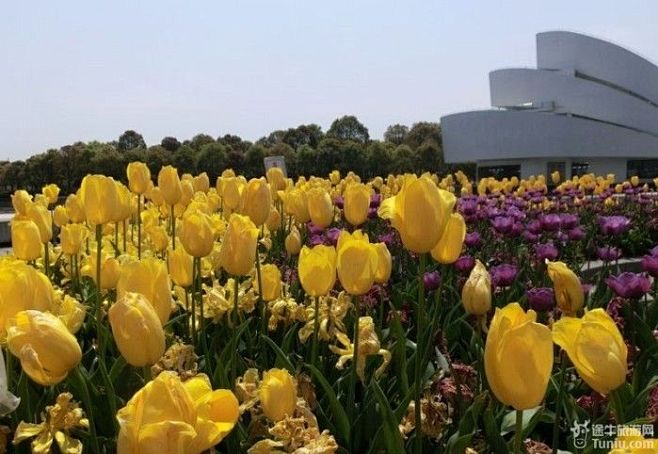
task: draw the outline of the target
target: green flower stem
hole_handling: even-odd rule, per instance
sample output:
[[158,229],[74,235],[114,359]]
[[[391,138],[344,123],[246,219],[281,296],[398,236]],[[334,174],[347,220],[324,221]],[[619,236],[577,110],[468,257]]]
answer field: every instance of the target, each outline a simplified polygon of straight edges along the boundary
[[93,406],[89,390],[86,379],[80,369],[83,366],[79,366],[74,369],[73,376],[77,380],[82,392],[82,399],[89,422],[90,436],[92,445],[92,449],[95,454],[100,454],[100,449],[96,432],[96,420],[93,413]]
[[[353,340],[354,349],[352,361],[352,372],[350,381],[350,385],[348,397],[348,410],[350,413],[350,420],[355,422],[357,413],[356,408],[356,390],[358,382],[358,375],[357,371],[359,351],[359,336],[360,298],[356,295],[354,298],[354,313],[355,317],[354,326],[354,342]],[[356,452],[354,431],[353,430],[351,443],[352,447],[352,452]],[[316,316],[316,320],[318,320],[317,315]]]
[[[193,346],[196,350],[196,302],[193,294],[191,300],[191,311],[189,308],[190,290],[189,286],[185,288],[186,302],[186,306],[191,313],[191,320],[190,331],[189,335]],[[193,267],[194,269],[194,262]]]
[[620,392],[620,388],[610,391],[610,397],[612,401],[615,414],[615,417],[617,424],[621,424],[625,423],[625,415],[623,403],[621,397],[619,393]]
[[[414,374],[415,419],[416,423],[415,437],[415,450],[416,454],[422,454],[421,402],[423,367],[423,358],[425,350],[425,346],[422,340],[422,331],[425,325],[425,311],[424,278],[426,263],[426,254],[421,254],[420,257],[418,273],[418,296],[416,320],[416,346]],[[440,292],[440,289],[435,290]]]
[[562,407],[562,403],[564,391],[564,380],[567,360],[563,350],[559,354],[560,360],[560,369],[557,387],[558,387],[558,393],[556,401],[555,418],[553,430],[552,447],[553,453],[557,453],[559,440],[560,426],[560,420]]
[[523,412],[522,410],[516,410],[516,423],[515,427],[514,450],[514,454],[522,454],[522,446]]

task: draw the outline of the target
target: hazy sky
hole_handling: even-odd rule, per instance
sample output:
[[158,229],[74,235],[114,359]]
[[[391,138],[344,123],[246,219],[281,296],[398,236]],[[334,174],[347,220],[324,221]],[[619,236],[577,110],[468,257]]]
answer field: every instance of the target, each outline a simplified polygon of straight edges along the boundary
[[314,121],[326,130],[335,117],[354,113],[370,130],[372,136],[379,139],[388,124],[436,121],[444,114],[489,106],[488,71],[502,67],[535,65],[535,33],[555,29],[579,31],[620,44],[656,62],[658,58],[658,1],[529,1],[387,1],[383,0],[295,1],[276,0],[238,1],[32,1],[3,2],[0,38],[0,159],[17,159],[80,140],[114,140],[127,128],[142,132],[148,145],[158,143],[164,135],[173,135],[182,140],[203,131],[214,136],[231,132],[253,141],[271,131]]

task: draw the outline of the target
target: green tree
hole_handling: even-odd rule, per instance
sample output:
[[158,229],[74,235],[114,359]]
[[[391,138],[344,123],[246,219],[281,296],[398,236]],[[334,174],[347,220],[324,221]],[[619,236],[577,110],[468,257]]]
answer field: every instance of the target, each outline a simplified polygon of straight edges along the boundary
[[250,178],[258,177],[264,175],[264,164],[263,160],[265,156],[265,149],[261,145],[253,144],[245,153],[244,165],[245,177]]
[[407,173],[414,172],[415,170],[416,157],[414,151],[407,145],[398,145],[393,154],[393,167],[392,169],[394,173]]
[[205,172],[208,174],[210,181],[215,181],[222,171],[227,168],[227,163],[228,159],[226,147],[214,141],[211,143],[207,143],[202,147],[197,155],[196,168],[198,173]]
[[117,144],[117,151],[123,152],[137,148],[146,149],[146,144],[141,134],[140,134],[133,130],[126,130],[119,138]]
[[203,146],[217,142],[212,136],[205,134],[197,134],[190,140],[183,143],[190,146],[195,150],[200,151]]
[[303,175],[309,177],[313,175],[321,175],[316,170],[318,166],[318,153],[315,148],[309,145],[302,145],[297,150],[297,171],[299,175]]
[[367,148],[366,153],[366,164],[365,169],[368,173],[363,176],[371,177],[380,176],[385,177],[392,171],[393,161],[393,156],[395,148],[392,143],[388,142],[373,141]]
[[153,178],[156,179],[162,167],[171,164],[171,153],[160,145],[149,147],[145,155],[145,162],[149,169]]
[[195,174],[197,171],[196,167],[197,157],[197,152],[193,148],[188,145],[182,145],[173,153],[172,157],[172,161],[173,165],[177,168],[180,173],[188,173]]
[[344,140],[350,140],[358,142],[365,143],[369,140],[369,133],[367,128],[354,116],[344,116],[335,120],[334,120],[327,133],[328,137]]
[[404,143],[414,150],[419,147],[427,140],[434,140],[440,148],[442,145],[441,131],[439,123],[427,122],[419,122],[414,124],[408,133],[404,141]]
[[307,125],[301,125],[296,128],[290,128],[286,131],[284,133],[281,139],[283,142],[289,145],[295,150],[304,145],[309,145],[315,148],[323,137],[321,127],[315,124],[309,124]]
[[444,163],[442,150],[438,144],[432,139],[428,139],[419,146],[416,150],[417,162],[417,170],[422,171],[439,172]]
[[409,128],[407,126],[400,124],[389,125],[384,134],[384,141],[397,145],[401,145],[405,140],[409,132]]
[[167,136],[163,138],[161,142],[161,146],[165,149],[171,152],[174,152],[178,150],[178,149],[181,145],[180,141],[175,137],[171,136]]

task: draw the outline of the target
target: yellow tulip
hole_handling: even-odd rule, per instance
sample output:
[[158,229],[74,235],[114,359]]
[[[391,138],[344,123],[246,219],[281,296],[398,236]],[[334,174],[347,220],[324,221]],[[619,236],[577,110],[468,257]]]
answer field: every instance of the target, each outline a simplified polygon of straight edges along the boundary
[[210,183],[208,175],[205,171],[193,178],[193,187],[195,192],[200,192],[207,193],[210,188]]
[[281,273],[278,267],[273,264],[267,264],[261,267],[261,273],[262,289],[261,296],[264,301],[271,301],[281,297]]
[[312,223],[321,228],[326,228],[332,223],[334,215],[334,207],[329,193],[323,187],[314,187],[307,191],[307,207]]
[[276,167],[272,167],[266,171],[266,178],[269,184],[277,191],[285,189],[286,185],[286,181],[285,176],[281,168]]
[[49,211],[41,205],[34,203],[27,208],[27,217],[33,221],[37,226],[39,230],[41,242],[46,244],[52,237],[52,219]]
[[177,169],[169,165],[168,166],[162,167],[158,175],[158,186],[164,201],[167,205],[172,206],[179,202],[182,196],[182,186]]
[[264,372],[258,391],[258,393],[263,412],[271,421],[277,422],[283,419],[287,416],[293,416],[296,407],[297,395],[296,384],[294,379],[286,369],[271,369],[268,371]]
[[475,315],[483,315],[490,311],[492,306],[491,277],[485,266],[477,259],[475,265],[471,271],[469,276],[462,289],[462,302],[467,313]]
[[256,257],[258,230],[250,218],[235,213],[230,216],[227,228],[222,241],[220,251],[220,259],[221,267],[234,276],[246,276],[254,266]]
[[243,214],[249,217],[258,228],[266,222],[270,213],[272,201],[271,197],[271,193],[265,178],[255,178],[250,180],[243,192]]
[[455,262],[459,257],[461,253],[466,233],[466,225],[464,219],[460,213],[451,213],[441,238],[431,251],[432,257],[441,264],[450,264]]
[[86,220],[84,208],[81,198],[76,194],[70,194],[67,198],[65,202],[65,207],[67,211],[67,215],[70,221],[74,223],[82,223]]
[[169,237],[166,230],[163,226],[154,226],[147,230],[148,237],[151,244],[155,252],[160,252],[164,251],[167,247],[169,242]]
[[[101,258],[101,288],[106,290],[116,288],[121,269],[121,266],[116,258],[108,254],[102,253]],[[81,269],[82,275],[90,277],[95,283],[97,278],[96,261],[96,251],[92,249],[92,253],[85,258],[85,263]]]
[[553,184],[556,185],[560,182],[560,173],[559,171],[555,171],[551,173],[551,179]]
[[86,306],[81,303],[71,296],[69,295],[64,295],[60,297],[58,295],[54,300],[50,312],[58,317],[64,324],[71,334],[75,334],[81,327],[84,321],[86,314]]
[[547,268],[549,277],[553,283],[555,296],[557,305],[566,315],[573,316],[581,309],[584,303],[584,293],[578,276],[562,262],[553,262],[547,261]]
[[640,181],[638,176],[632,176],[630,179],[631,185],[634,187],[638,186]]
[[279,212],[276,208],[272,207],[267,219],[266,224],[267,229],[272,232],[279,230],[281,227],[281,216]]
[[181,197],[177,204],[185,207],[190,203],[194,195],[194,188],[191,180],[182,180],[181,183]]
[[11,260],[2,260],[0,264],[0,333],[5,333],[5,326],[8,320],[18,312],[30,309],[34,309],[45,312],[51,308],[53,300],[53,289],[49,279],[41,272],[21,261]]
[[119,196],[115,182],[112,178],[101,175],[87,175],[82,182],[80,190],[81,201],[84,209],[86,220],[92,224],[97,225],[105,224],[114,221],[119,207]]
[[603,309],[599,308],[588,312],[581,318],[564,317],[553,324],[553,341],[565,350],[580,376],[589,386],[601,394],[607,394],[622,385],[626,381],[627,367],[627,348],[623,338],[612,318]]
[[367,234],[363,234],[359,229],[352,234],[346,231],[341,232],[338,240],[337,251],[336,266],[338,277],[344,289],[349,293],[353,295],[362,295],[368,292],[373,285],[378,267],[378,255],[377,248],[369,242]]
[[363,184],[351,184],[347,186],[343,195],[344,199],[344,217],[352,226],[358,226],[367,220],[370,203],[371,193],[371,189]]
[[165,335],[158,316],[150,302],[142,294],[127,292],[112,305],[108,312],[108,316],[114,339],[121,354],[130,365],[137,367],[142,367],[155,364],[162,356],[165,350]]
[[130,191],[136,194],[142,195],[149,189],[151,181],[151,175],[150,170],[147,165],[142,162],[136,161],[129,163],[126,170]]
[[81,359],[82,353],[76,339],[67,329],[63,322],[53,314],[36,310],[25,310],[18,313],[7,322],[7,345],[12,354],[20,360],[22,369],[33,380],[43,386],[51,386],[61,382],[65,379],[69,371],[77,366]]
[[27,216],[27,209],[32,203],[32,197],[27,191],[23,190],[17,190],[11,195],[11,199],[14,210],[17,215]]
[[117,298],[122,298],[126,293],[131,292],[141,293],[151,303],[159,317],[161,324],[164,325],[168,320],[172,310],[171,284],[166,265],[163,261],[151,257],[140,260],[127,263],[122,266],[117,286]]
[[57,205],[53,211],[53,220],[56,226],[61,227],[69,222],[69,218],[65,206],[61,205]]
[[55,184],[48,184],[42,188],[42,193],[46,198],[49,204],[53,204],[57,202],[60,190],[60,188]]
[[438,242],[443,234],[456,201],[454,194],[438,188],[431,179],[425,176],[418,178],[414,176],[406,178],[403,187],[397,195],[383,201],[379,209],[379,216],[385,219],[390,219],[394,228],[399,232],[405,248],[416,253],[422,253],[429,252]]
[[170,249],[167,254],[168,266],[171,279],[175,284],[184,288],[192,285],[193,277],[193,257],[187,253],[184,248],[177,248],[176,250]]
[[208,216],[201,212],[196,211],[186,213],[183,217],[180,229],[180,241],[187,252],[194,257],[204,257],[210,254],[214,245],[214,236],[210,221]]
[[85,225],[81,224],[67,224],[62,227],[60,233],[60,239],[62,251],[64,254],[71,255],[77,255],[79,252],[89,233],[89,231]]
[[486,376],[491,389],[499,401],[518,410],[524,410],[537,407],[544,398],[553,365],[553,344],[550,330],[545,326],[536,322],[536,314],[532,309],[525,313],[518,303],[510,303],[502,309],[498,308],[491,322],[485,346],[484,359]]
[[307,204],[307,200],[306,191],[296,188],[284,193],[283,192],[284,208],[286,213],[293,216],[298,224],[304,224],[310,220],[310,216]]
[[392,258],[390,252],[387,247],[385,243],[374,243],[378,256],[378,262],[377,270],[375,274],[375,282],[381,284],[386,283],[389,279],[391,274],[392,268]]
[[15,257],[26,261],[35,260],[41,256],[43,247],[38,226],[31,220],[19,220],[15,219],[11,221],[11,238],[12,250]]
[[301,249],[298,265],[298,273],[301,284],[307,294],[317,297],[327,295],[334,285],[336,280],[336,249],[332,246],[318,245],[312,248],[305,246]]
[[118,411],[116,416],[121,428],[117,441],[117,454],[128,454],[200,453],[211,448],[218,443],[231,431],[239,416],[239,405],[234,395],[228,390],[209,390],[209,383],[199,384],[199,379],[195,377],[183,384],[175,372],[164,371],[134,394],[125,406]]
[[157,207],[162,206],[165,202],[165,201],[162,190],[158,187],[153,187],[146,193],[146,197],[152,201],[154,205],[159,206]]
[[290,255],[295,255],[299,254],[302,246],[301,237],[299,230],[295,227],[293,227],[290,232],[285,239],[285,246],[286,252]]
[[240,205],[242,201],[242,192],[244,188],[241,181],[238,177],[222,177],[221,182],[221,195],[224,203],[224,207],[232,211],[237,209]]

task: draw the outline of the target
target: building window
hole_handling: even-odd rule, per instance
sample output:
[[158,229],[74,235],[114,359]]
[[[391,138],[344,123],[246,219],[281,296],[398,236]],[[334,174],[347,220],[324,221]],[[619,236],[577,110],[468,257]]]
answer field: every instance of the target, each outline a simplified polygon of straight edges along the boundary
[[508,178],[515,177],[520,178],[520,165],[499,165],[497,166],[486,166],[478,167],[478,178],[494,177],[498,179],[506,177]]
[[627,178],[630,178],[632,176],[637,176],[641,179],[650,179],[658,177],[658,159],[646,159],[642,160],[627,160]]
[[571,169],[571,176],[577,176],[579,177],[588,173],[589,167],[589,163],[585,162],[572,162]]

